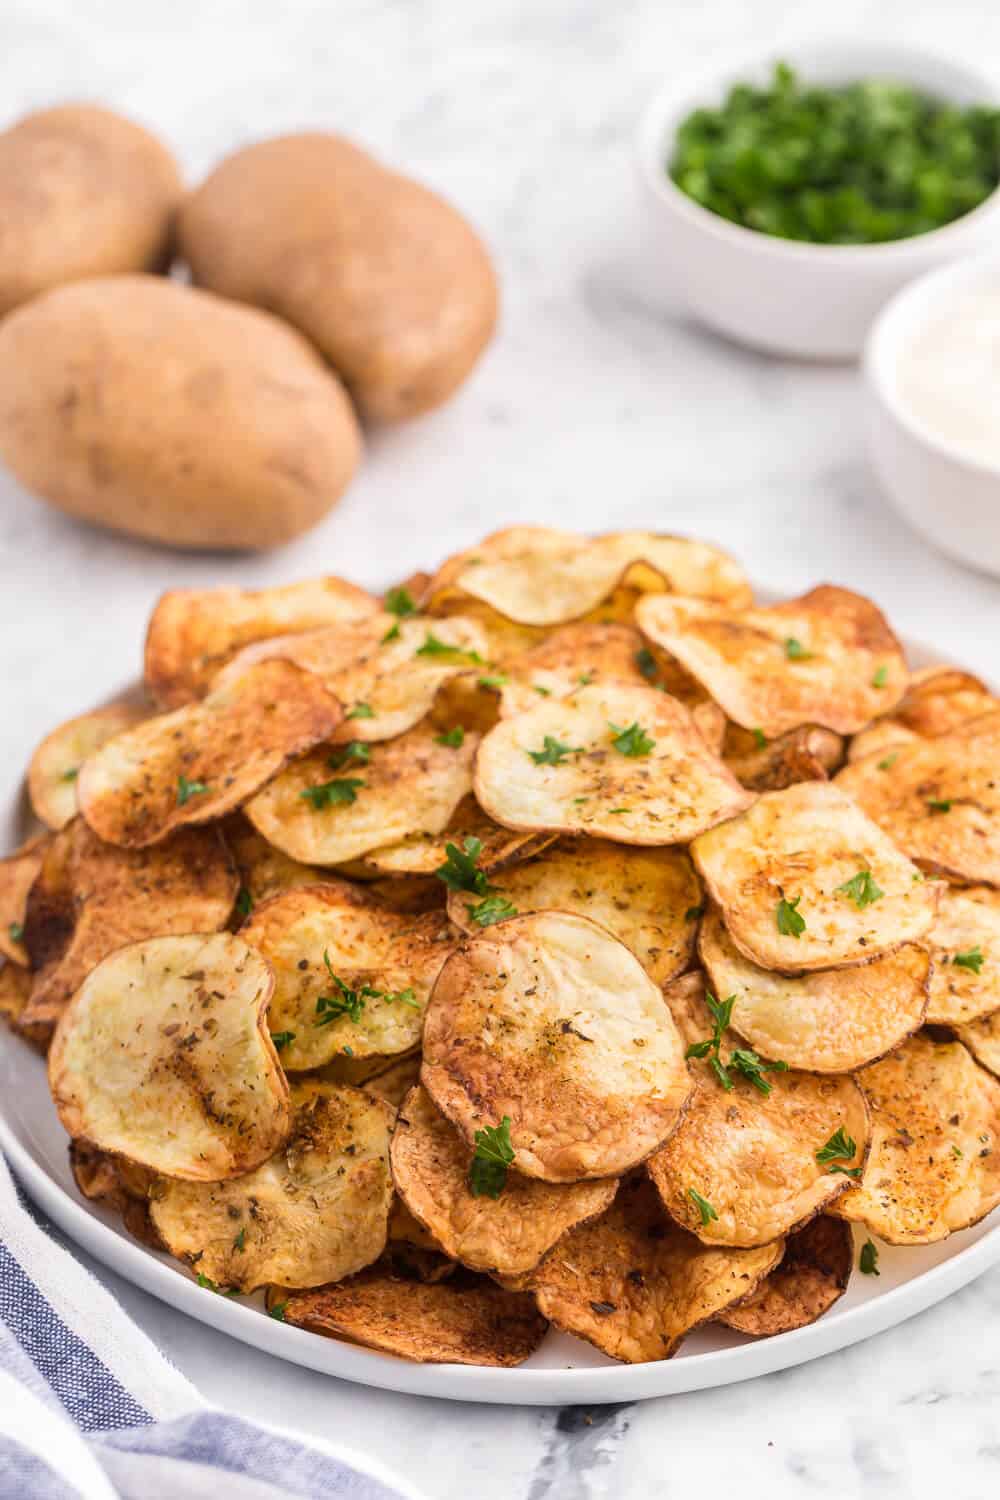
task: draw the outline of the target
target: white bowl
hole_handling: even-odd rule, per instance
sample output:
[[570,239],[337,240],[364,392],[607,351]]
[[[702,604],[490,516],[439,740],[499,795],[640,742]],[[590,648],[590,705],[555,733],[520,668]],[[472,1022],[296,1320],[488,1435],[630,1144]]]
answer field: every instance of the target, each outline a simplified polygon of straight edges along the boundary
[[872,330],[865,353],[864,368],[868,399],[867,425],[870,452],[874,468],[888,496],[914,528],[946,554],[977,569],[1000,575],[1000,467],[970,454],[920,421],[905,402],[900,389],[900,362],[910,344],[932,319],[940,318],[962,293],[984,285],[1000,290],[1000,253],[968,259],[925,275],[896,295],[884,310]]
[[719,105],[734,82],[768,83],[776,61],[787,61],[805,81],[834,86],[873,77],[893,77],[958,104],[997,103],[1000,93],[991,73],[901,45],[830,40],[754,52],[662,89],[649,104],[638,129],[638,161],[648,229],[652,274],[700,320],[727,336],[769,352],[808,358],[846,359],[859,355],[868,331],[881,306],[909,280],[931,268],[1000,239],[1000,192],[994,192],[975,210],[943,228],[898,242],[856,246],[817,245],[780,239],[733,224],[696,203],[671,182],[666,170],[678,126],[695,107]]

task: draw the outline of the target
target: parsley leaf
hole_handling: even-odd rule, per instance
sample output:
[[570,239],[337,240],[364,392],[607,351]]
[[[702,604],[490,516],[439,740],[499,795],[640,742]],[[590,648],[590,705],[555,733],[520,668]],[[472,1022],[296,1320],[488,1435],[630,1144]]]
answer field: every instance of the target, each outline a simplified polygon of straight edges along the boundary
[[784,640],[784,647],[786,658],[793,661],[797,660],[802,661],[813,659],[813,653],[807,650],[797,638],[789,637]]
[[374,711],[367,702],[359,702],[352,707],[347,713],[345,717],[349,720],[354,719],[370,719],[375,717]]
[[504,1115],[499,1126],[485,1128],[474,1133],[475,1150],[469,1168],[469,1188],[473,1196],[487,1196],[495,1200],[500,1196],[506,1183],[508,1169],[516,1156],[510,1137],[510,1118]]
[[765,1062],[750,1048],[740,1048],[733,1051],[724,1066],[744,1076],[765,1097],[769,1095],[774,1085],[762,1075],[766,1072],[787,1071],[789,1065],[783,1061]]
[[776,908],[776,925],[780,934],[798,939],[806,928],[806,922],[797,909],[802,898],[799,896],[790,901],[783,897],[779,901]]
[[636,666],[645,680],[652,682],[658,678],[658,669],[656,661],[651,651],[644,646],[636,652],[635,657]]
[[271,1040],[277,1051],[280,1052],[296,1038],[296,1033],[287,1030],[277,1033],[271,1033]]
[[721,1055],[721,1044],[726,1030],[730,1024],[736,996],[731,994],[724,1002],[718,1000],[706,989],[705,1001],[714,1022],[713,1034],[708,1038],[689,1045],[685,1053],[686,1058],[707,1059],[710,1067],[720,1085],[729,1092],[733,1087],[730,1069],[744,1076],[765,1096],[771,1092],[772,1084],[762,1076],[765,1071],[786,1071],[788,1065],[782,1062],[764,1063],[751,1048],[736,1048],[725,1063]]
[[246,917],[250,915],[254,905],[253,898],[249,889],[245,886],[241,886],[238,892],[235,904],[236,909],[241,916]]
[[465,731],[463,726],[457,725],[435,737],[436,743],[449,748],[459,748],[464,744]]
[[477,862],[482,850],[482,841],[472,836],[464,838],[462,850],[452,843],[445,844],[446,860],[434,873],[451,890],[468,891],[481,896],[487,895],[491,888],[484,872],[478,869]]
[[878,886],[869,870],[862,870],[834,889],[836,894],[843,894],[860,909],[872,904],[885,894]]
[[852,1160],[857,1150],[856,1142],[846,1133],[843,1127],[839,1127],[819,1151],[815,1152],[815,1159],[819,1165],[826,1165],[829,1173],[842,1173],[850,1177],[857,1178],[861,1176],[862,1167],[850,1168],[835,1164]]
[[304,790],[299,793],[300,797],[310,802],[314,810],[323,810],[335,805],[351,805],[357,801],[357,788],[367,785],[363,780],[356,778],[337,778]]
[[209,787],[206,783],[195,780],[190,781],[182,774],[178,776],[177,795],[177,806],[183,806],[193,797],[205,794],[209,791]]
[[972,972],[978,975],[986,958],[978,944],[963,952],[955,953],[951,960],[952,964]]
[[519,910],[506,898],[498,894],[489,894],[475,905],[467,904],[466,909],[471,919],[483,928],[517,915]]
[[9,936],[11,941],[15,943],[19,943],[23,940],[24,934],[24,924],[13,920],[8,927]]
[[245,1249],[246,1237],[246,1230],[245,1226],[240,1229],[233,1242],[233,1249],[241,1252]]
[[417,612],[417,607],[409,591],[404,587],[397,587],[389,590],[384,599],[384,606],[387,611],[394,614],[399,618],[405,618]]
[[718,1215],[711,1203],[693,1188],[688,1188],[688,1195],[694,1205],[699,1211],[702,1227],[706,1227],[714,1220],[718,1220]]
[[498,689],[507,684],[509,680],[508,675],[501,673],[497,673],[492,675],[478,677],[477,686],[491,689]]
[[767,738],[760,728],[755,728],[751,731],[756,749],[765,749],[768,743]]
[[927,799],[926,805],[932,815],[948,813],[952,809],[952,804],[951,800],[939,799]]
[[367,765],[370,761],[370,747],[362,741],[352,740],[341,746],[336,747],[328,757],[327,764],[331,769],[340,769],[351,761]]
[[331,979],[338,992],[335,996],[319,995],[316,1004],[316,1026],[325,1026],[346,1016],[356,1025],[360,1022],[362,1013],[369,998],[378,998],[380,993],[365,983],[354,989],[332,972],[327,954],[324,952],[324,959],[330,972]]
[[269,1310],[269,1316],[279,1321],[285,1322],[285,1314],[288,1303],[286,1299],[286,1301],[274,1304]]
[[704,906],[700,904],[691,907],[686,910],[684,914],[684,922],[700,920],[704,913]]
[[423,644],[416,651],[415,656],[446,656],[454,658],[462,658],[474,664],[481,664],[483,659],[478,652],[460,647],[443,641],[434,635],[432,631],[428,631]]
[[544,735],[543,749],[538,751],[525,751],[536,765],[560,765],[566,756],[582,753],[582,747],[569,747],[550,735]]
[[62,773],[60,780],[63,782],[75,782],[79,774],[79,767],[71,767]]
[[859,1268],[862,1274],[868,1275],[879,1276],[880,1272],[878,1268],[878,1249],[869,1237],[861,1248],[859,1259]]
[[387,631],[381,639],[380,644],[387,644],[400,639],[401,633],[398,620]]
[[898,752],[893,752],[882,760],[877,763],[877,769],[885,771],[892,768],[898,758]]
[[888,677],[888,667],[884,664],[879,666],[872,678],[871,685],[877,689],[882,689],[887,685]]
[[648,755],[656,743],[643,729],[638,723],[634,722],[626,728],[614,724],[609,721],[609,728],[612,732],[612,742],[616,750],[627,757],[636,758]]

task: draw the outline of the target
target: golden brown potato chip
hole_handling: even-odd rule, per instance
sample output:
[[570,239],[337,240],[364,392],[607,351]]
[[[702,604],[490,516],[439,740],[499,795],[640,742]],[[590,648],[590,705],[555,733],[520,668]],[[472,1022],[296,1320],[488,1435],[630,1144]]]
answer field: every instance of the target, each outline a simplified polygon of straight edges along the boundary
[[120,1214],[126,1228],[132,1236],[150,1248],[160,1250],[165,1247],[149,1216],[148,1192],[155,1175],[122,1161],[82,1140],[71,1140],[69,1150],[70,1166],[79,1191],[87,1199],[100,1202]]
[[398,877],[385,877],[369,881],[366,888],[370,896],[387,909],[403,915],[418,915],[435,910],[442,910],[446,904],[446,889],[440,880],[431,875],[407,875]]
[[413,1216],[397,1193],[394,1199],[389,1221],[389,1240],[381,1264],[383,1268],[398,1276],[423,1282],[437,1282],[454,1273],[458,1263],[446,1256],[431,1235]]
[[233,935],[162,937],[120,949],[91,971],[61,1019],[49,1055],[49,1082],[58,1113],[68,1133],[164,1174],[197,1181],[217,1181],[253,1170],[281,1146],[289,1131],[288,1087],[267,1031],[266,1015],[274,978],[258,954]]
[[961,725],[997,708],[999,703],[980,679],[963,670],[937,665],[922,669],[912,675],[906,695],[893,714],[907,729],[924,738],[930,738],[953,731]]
[[920,737],[905,727],[894,715],[878,720],[850,738],[847,759],[849,763],[872,756],[878,756],[881,770],[890,770],[895,762],[895,753],[902,744],[920,742]]
[[277,1304],[285,1322],[319,1333],[342,1338],[413,1361],[508,1367],[522,1363],[542,1341],[547,1326],[529,1294],[506,1291],[487,1279],[464,1274],[432,1283],[400,1277],[380,1268],[372,1268],[347,1281],[315,1291],[291,1295]]
[[704,602],[661,595],[644,598],[636,608],[639,627],[654,642],[675,656],[737,724],[773,739],[802,725],[819,725],[843,734],[855,733],[878,714],[891,710],[903,696],[908,678],[903,651],[881,612],[867,598],[826,584],[798,598],[772,607],[741,610]]
[[560,1184],[541,1182],[510,1172],[498,1198],[473,1194],[468,1181],[473,1152],[451,1124],[438,1112],[423,1088],[416,1087],[404,1099],[391,1145],[391,1164],[395,1184],[407,1207],[449,1257],[477,1270],[517,1276],[531,1269],[571,1226],[601,1214],[613,1200],[617,1186],[616,1179]]
[[973,1021],[1000,1008],[1000,892],[987,886],[960,888],[946,886],[941,891],[937,917],[929,937],[933,962],[926,1018],[929,1023],[957,1026]]
[[360,1087],[388,1101],[394,1108],[398,1108],[406,1094],[418,1082],[421,1064],[420,1048],[416,1047],[405,1053],[394,1057],[377,1056],[355,1057],[341,1053],[317,1070],[315,1076],[326,1081]]
[[275,984],[267,1021],[287,1072],[319,1067],[345,1050],[350,1057],[389,1056],[408,1051],[420,1041],[426,1006],[434,981],[454,945],[454,932],[443,912],[414,917],[393,913],[342,881],[291,890],[260,904],[240,933],[244,941],[259,952],[275,974]]
[[458,804],[471,789],[472,765],[479,738],[468,734],[460,747],[440,744],[432,731],[422,725],[391,741],[364,748],[364,758],[345,758],[345,747],[326,746],[294,762],[246,805],[246,815],[266,840],[300,862],[322,865],[340,865],[413,834],[438,834],[446,828]]
[[698,837],[690,848],[695,864],[719,907],[733,943],[745,957],[764,968],[798,972],[860,963],[925,935],[932,926],[938,891],[838,786],[823,782],[803,782],[780,791],[764,793],[746,813]]
[[[436,834],[420,832],[412,834],[397,842],[373,850],[358,860],[352,871],[363,877],[378,873],[389,875],[431,875],[446,861],[449,842],[464,850],[466,839],[475,838],[481,846],[476,860],[480,869],[488,873],[528,858],[546,848],[554,841],[555,835],[512,831],[496,823],[483,812],[471,794],[461,799],[444,830]],[[441,890],[445,889],[440,881],[435,881]]]
[[267,842],[240,811],[226,819],[222,826],[224,840],[231,853],[240,877],[240,915],[247,916],[255,905],[280,892],[300,886],[321,883],[328,878],[328,872],[321,867],[307,865],[294,860]]
[[768,1337],[812,1324],[840,1299],[847,1287],[853,1266],[853,1238],[848,1224],[826,1215],[819,1215],[787,1238],[782,1261],[764,1280],[750,1297],[720,1314],[717,1321],[749,1336]]
[[[516,864],[489,877],[495,892],[522,915],[543,910],[561,910],[587,917],[608,929],[637,956],[652,980],[661,986],[690,965],[700,912],[701,889],[688,856],[680,849],[631,849],[602,839],[563,839],[529,863]],[[481,930],[471,913],[479,899],[464,891],[451,891],[448,904],[449,916],[457,926],[472,934]]]
[[206,590],[177,589],[165,593],[158,602],[149,623],[145,648],[145,684],[155,702],[165,708],[175,708],[206,694],[214,677],[241,648],[262,639],[349,622],[377,612],[378,601],[360,587],[331,575],[288,585],[252,590],[229,587]]
[[425,619],[432,629],[435,619],[445,619],[457,615],[474,622],[483,633],[487,663],[468,673],[472,684],[483,689],[485,697],[491,697],[490,688],[495,693],[502,684],[502,677],[509,664],[544,641],[548,633],[546,629],[517,623],[504,617],[485,603],[463,594],[446,593],[433,599],[429,604]]
[[969,1023],[955,1028],[957,1036],[979,1062],[993,1074],[1000,1078],[1000,1009]]
[[584,1339],[612,1357],[632,1364],[670,1358],[690,1331],[751,1294],[782,1257],[782,1241],[750,1249],[709,1247],[669,1221],[650,1183],[640,1176],[622,1182],[615,1202],[600,1219],[571,1229],[528,1278],[541,1313],[560,1329]]
[[14,853],[0,860],[0,953],[13,963],[26,967],[29,963],[29,957],[24,941],[26,910],[29,893],[42,867],[46,841],[44,836],[36,836],[29,840]]
[[110,739],[148,717],[148,710],[136,704],[122,701],[99,708],[61,724],[42,741],[34,752],[29,766],[28,787],[32,808],[36,816],[51,829],[58,830],[67,824],[77,813],[77,777],[84,761]]
[[1000,779],[996,771],[1000,749],[1000,712],[992,712],[931,740],[897,746],[895,752],[884,758],[870,755],[840,771],[836,781],[897,843],[911,859],[928,869],[961,882],[1000,884]]
[[450,678],[439,688],[426,721],[438,732],[459,741],[466,732],[485,733],[498,722],[500,715],[497,683],[501,680],[502,674],[491,676],[479,670],[464,672]]
[[513,918],[464,942],[441,970],[426,1012],[422,1081],[435,1103],[472,1145],[478,1129],[498,1126],[509,1116],[516,1168],[526,1175],[555,1183],[618,1175],[653,1152],[676,1126],[691,1085],[680,1038],[660,992],[632,953],[608,932],[584,918],[558,911]]
[[752,799],[710,750],[682,704],[652,688],[612,685],[583,687],[566,699],[544,701],[535,709],[503,721],[483,739],[476,762],[474,793],[485,811],[498,822],[515,829],[589,833],[627,844],[658,845],[684,842],[749,805]]
[[[645,1165],[671,1219],[709,1244],[744,1247],[767,1244],[807,1221],[844,1191],[850,1181],[843,1173],[862,1164],[869,1132],[865,1101],[853,1079],[771,1069],[730,1030],[723,1031],[718,1048],[691,1060],[695,1089],[678,1128]],[[689,1051],[716,1035],[716,1022],[704,1000],[704,978],[688,974],[667,989],[666,998]],[[824,1149],[833,1138],[847,1145],[831,1160],[824,1160]]]
[[383,1100],[357,1088],[311,1081],[291,1086],[292,1125],[290,1137],[271,1158],[251,1172],[225,1182],[184,1182],[160,1177],[151,1189],[150,1216],[168,1251],[216,1285],[248,1293],[275,1281],[289,1288],[309,1288],[344,1279],[378,1259],[386,1244],[392,1189],[388,1151],[395,1111]]
[[768,742],[735,725],[729,725],[722,753],[725,764],[742,785],[754,791],[779,790],[802,781],[827,780],[829,772],[839,767],[843,759],[843,738],[832,731],[806,725]]
[[863,1224],[890,1244],[929,1244],[978,1222],[1000,1202],[1000,1082],[975,1062],[960,1042],[940,1043],[920,1033],[887,1057],[858,1072],[857,1079],[869,1103],[872,1119],[872,1144],[862,1178],[832,1208],[836,1215]]
[[862,964],[792,976],[759,968],[743,956],[732,941],[716,909],[707,914],[699,934],[699,950],[715,995],[724,1000],[733,996],[732,1026],[764,1057],[818,1073],[848,1073],[892,1050],[923,1024],[931,972],[930,956],[923,945],[911,942]]
[[[681,673],[673,673],[671,659],[651,653],[637,628],[626,624],[574,623],[554,631],[539,645],[519,655],[509,663],[500,686],[502,717],[510,717],[536,707],[540,699],[569,697],[582,685],[615,683],[644,687],[655,679],[658,686],[665,676],[681,678]],[[681,697],[672,684],[668,689],[674,696]]]
[[180,825],[211,821],[239,805],[280,770],[286,761],[332,735],[342,711],[318,680],[285,660],[263,662],[201,701],[150,720],[113,738],[87,760],[77,781],[81,813],[104,841],[139,848],[156,842]]
[[4,1017],[12,1026],[17,1027],[27,1003],[31,988],[32,976],[28,970],[7,960],[0,967],[0,1016]]

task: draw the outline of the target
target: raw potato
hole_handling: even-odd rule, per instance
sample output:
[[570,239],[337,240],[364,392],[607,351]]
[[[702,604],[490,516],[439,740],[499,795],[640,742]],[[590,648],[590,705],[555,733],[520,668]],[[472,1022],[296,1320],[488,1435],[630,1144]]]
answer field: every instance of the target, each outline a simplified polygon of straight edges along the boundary
[[227,1182],[209,1183],[158,1179],[151,1192],[150,1216],[168,1251],[219,1286],[247,1293],[276,1282],[291,1288],[310,1288],[343,1279],[375,1261],[385,1248],[392,1191],[388,1152],[395,1111],[387,1103],[360,1089],[307,1081],[291,1086],[292,1126],[289,1138],[274,1156],[253,1171]]
[[556,1327],[584,1339],[615,1359],[633,1363],[671,1358],[689,1332],[749,1295],[782,1258],[782,1241],[751,1249],[710,1248],[669,1221],[651,1185],[640,1176],[623,1181],[614,1204],[598,1221],[579,1226],[566,1235],[529,1278],[539,1309]]
[[[535,860],[509,867],[490,877],[490,885],[521,914],[555,909],[587,917],[604,927],[636,955],[655,984],[663,986],[690,965],[700,915],[701,889],[688,856],[680,849],[631,849],[602,840],[581,838],[561,840]],[[449,894],[448,909],[453,923],[473,935],[480,930],[468,911],[477,898],[455,890]]]
[[437,834],[415,833],[396,843],[374,849],[357,861],[357,873],[363,876],[376,873],[388,876],[431,875],[446,861],[449,842],[463,849],[467,838],[477,838],[482,846],[477,861],[479,868],[489,873],[526,859],[546,848],[553,842],[555,835],[516,832],[494,823],[479,807],[472,795],[468,795],[458,804],[445,829]]
[[699,934],[699,952],[717,997],[733,997],[732,1026],[761,1056],[818,1073],[847,1073],[890,1052],[924,1022],[931,972],[930,956],[922,944],[910,943],[859,965],[792,976],[759,968],[743,956],[732,941],[716,909],[707,914]]
[[499,1198],[472,1195],[468,1180],[473,1151],[434,1106],[423,1088],[414,1088],[403,1102],[391,1146],[391,1165],[396,1188],[412,1213],[449,1257],[475,1270],[518,1276],[532,1269],[549,1249],[575,1224],[601,1215],[613,1201],[618,1183],[614,1178],[590,1182],[559,1184],[539,1182],[510,1172]]
[[862,596],[824,584],[798,599],[766,608],[740,610],[688,599],[659,596],[642,598],[637,607],[638,624],[651,640],[676,657],[735,722],[748,730],[759,729],[769,740],[804,725],[818,725],[846,735],[860,730],[876,715],[893,709],[905,692],[908,674],[901,646],[877,607]]
[[787,1238],[783,1259],[749,1298],[721,1313],[717,1320],[740,1333],[764,1338],[812,1324],[840,1299],[847,1287],[853,1266],[853,1238],[848,1224],[826,1215],[820,1215]]
[[976,1020],[956,1028],[956,1033],[960,1041],[966,1046],[976,1059],[981,1064],[996,1076],[1000,1078],[1000,1009]]
[[890,1244],[929,1244],[976,1223],[1000,1203],[1000,1082],[976,1063],[960,1042],[940,1043],[923,1034],[911,1038],[893,1054],[861,1071],[857,1077],[872,1114],[872,1143],[863,1176],[832,1208],[837,1215],[862,1224]]
[[779,790],[802,781],[828,779],[829,772],[838,768],[843,759],[843,738],[832,731],[814,727],[802,727],[758,746],[751,733],[729,724],[723,748],[723,758],[728,768],[741,784],[754,791]]
[[247,146],[226,158],[184,203],[179,222],[180,247],[197,283],[232,298],[266,307],[302,331],[341,375],[366,420],[393,422],[415,417],[446,401],[465,380],[492,336],[497,316],[497,282],[487,251],[471,227],[448,203],[415,181],[381,166],[374,158],[339,136],[314,132],[276,138]]
[[511,919],[466,941],[446,963],[435,986],[425,1019],[422,1082],[433,1100],[472,1145],[476,1131],[509,1118],[517,1171],[552,1183],[617,1175],[646,1158],[675,1128],[692,1085],[679,1036],[659,990],[630,951],[597,924],[567,913],[544,912]]
[[962,889],[946,886],[941,892],[937,917],[929,939],[932,948],[933,964],[926,1018],[929,1023],[958,1026],[978,1019],[1000,1009],[1000,891],[984,886]]
[[254,590],[229,587],[203,590],[178,589],[162,594],[149,621],[144,651],[144,677],[147,690],[160,708],[175,708],[207,694],[213,679],[239,650],[253,642],[350,622],[377,613],[377,599],[356,585],[332,575],[292,584]]
[[277,318],[158,277],[114,276],[62,286],[37,297],[4,319],[0,332],[0,456],[24,486],[70,515],[123,533],[182,548],[262,550],[287,542],[316,524],[340,496],[357,467],[361,449],[359,429],[345,391],[307,342]]
[[49,1055],[49,1081],[57,1111],[68,1133],[158,1172],[195,1181],[218,1181],[254,1170],[285,1142],[290,1126],[288,1087],[267,1031],[265,1018],[274,978],[258,955],[233,935],[158,938],[117,950],[89,974],[61,1019]]
[[[861,963],[928,934],[939,894],[874,822],[870,821],[840,787],[822,782],[804,782],[780,791],[764,793],[746,813],[698,837],[690,848],[696,867],[721,910],[729,935],[741,953],[762,968],[798,972]],[[866,873],[875,886],[855,887],[857,898],[844,886]],[[806,926],[796,934],[779,929],[781,916],[788,927],[798,916]]]
[[97,709],[61,724],[40,743],[31,759],[28,775],[29,796],[34,814],[52,830],[62,829],[77,814],[77,777],[84,761],[110,739],[148,717],[148,710],[136,704],[119,702]]
[[47,289],[83,278],[120,272],[164,270],[170,258],[172,216],[183,192],[179,172],[171,153],[150,132],[123,116],[92,104],[73,104],[30,113],[0,135],[0,316]]
[[234,809],[280,770],[286,761],[330,737],[341,717],[340,707],[315,678],[286,661],[274,660],[254,666],[228,687],[220,687],[205,699],[146,722],[108,742],[87,760],[77,782],[81,812],[100,838],[127,847],[143,847],[165,838],[173,829],[186,824],[208,822]]
[[[656,846],[684,842],[748,806],[752,799],[706,745],[684,706],[654,688],[610,685],[579,688],[570,698],[544,702],[529,712],[502,721],[484,738],[477,758],[474,789],[479,803],[495,821],[516,829],[587,833],[627,844]],[[614,735],[635,725],[654,743],[644,753],[629,755],[614,747]],[[531,757],[544,752],[547,736],[571,752],[556,764],[538,764]]]
[[0,953],[8,960],[23,967],[29,964],[29,956],[23,940],[28,894],[42,867],[45,849],[45,838],[35,837],[26,842],[20,849],[0,861]]

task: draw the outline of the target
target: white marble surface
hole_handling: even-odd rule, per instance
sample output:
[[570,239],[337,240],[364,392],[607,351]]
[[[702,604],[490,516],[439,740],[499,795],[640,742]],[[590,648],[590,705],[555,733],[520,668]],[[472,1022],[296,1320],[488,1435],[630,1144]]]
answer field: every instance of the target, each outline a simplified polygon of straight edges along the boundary
[[[136,673],[144,621],[155,595],[168,584],[279,580],[336,569],[372,585],[394,577],[498,524],[520,519],[598,527],[636,525],[697,531],[740,552],[761,582],[792,591],[825,578],[875,592],[901,629],[993,674],[1000,585],[947,564],[905,529],[878,496],[862,455],[862,399],[855,370],[774,362],[726,345],[675,318],[636,249],[630,147],[635,114],[660,77],[703,62],[713,50],[824,27],[831,6],[803,0],[659,0],[312,0],[173,0],[5,0],[0,10],[2,120],[45,102],[89,95],[125,109],[166,134],[194,179],[222,152],[259,134],[307,125],[341,128],[454,196],[482,228],[497,253],[506,293],[501,336],[475,377],[449,409],[405,430],[372,438],[366,466],[343,504],[315,532],[283,552],[260,558],[185,557],[112,538],[65,521],[0,479],[0,629],[9,697],[0,728],[2,763],[11,778],[43,731]],[[823,1362],[742,1386],[595,1412],[463,1407],[371,1392],[293,1368],[225,1339],[103,1273],[130,1310],[210,1399],[380,1452],[440,1500],[669,1499],[699,1492],[798,1500],[808,1497],[981,1500],[1000,1477],[1000,1271],[905,1326]],[[835,24],[988,56],[1000,40],[1000,12],[987,1],[840,0]]]

